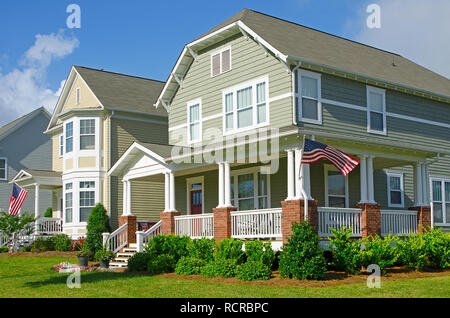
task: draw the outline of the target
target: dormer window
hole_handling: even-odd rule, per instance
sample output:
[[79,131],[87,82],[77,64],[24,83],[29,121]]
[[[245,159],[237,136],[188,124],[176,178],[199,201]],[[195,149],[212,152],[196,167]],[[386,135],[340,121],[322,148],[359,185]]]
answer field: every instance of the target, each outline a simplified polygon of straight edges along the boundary
[[218,52],[211,54],[211,77],[213,77],[219,75],[228,71],[231,70],[231,48],[226,48]]

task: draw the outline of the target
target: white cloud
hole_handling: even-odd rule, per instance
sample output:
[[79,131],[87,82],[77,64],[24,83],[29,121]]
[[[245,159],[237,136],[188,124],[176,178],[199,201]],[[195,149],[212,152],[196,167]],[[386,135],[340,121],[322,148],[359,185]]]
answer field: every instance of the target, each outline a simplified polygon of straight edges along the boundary
[[54,60],[62,58],[72,53],[75,48],[79,46],[78,38],[65,36],[64,31],[61,30],[57,33],[53,33],[45,35],[37,34],[35,42],[24,54],[22,58],[19,62],[19,66],[8,73],[2,73],[0,68],[0,110],[3,116],[0,120],[2,125],[41,106],[45,107],[51,112],[55,105],[65,81],[61,81],[59,89],[55,91],[51,90],[46,80],[48,68]]
[[367,18],[367,14],[362,15],[365,21],[361,23],[364,27],[356,36],[355,40],[383,49],[397,53],[437,73],[450,78],[450,63],[448,63],[448,56],[450,56],[450,20],[448,17],[450,13],[450,1],[446,0],[431,0],[427,1],[419,0],[381,0],[372,2],[379,4],[381,9],[381,29],[370,29],[366,27],[365,19]]

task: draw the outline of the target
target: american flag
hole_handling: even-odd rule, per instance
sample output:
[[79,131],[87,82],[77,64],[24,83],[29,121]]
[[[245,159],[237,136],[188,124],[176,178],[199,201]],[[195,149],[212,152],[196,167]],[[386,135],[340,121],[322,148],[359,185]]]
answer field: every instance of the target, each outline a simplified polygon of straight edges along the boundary
[[359,163],[359,161],[331,146],[318,142],[307,139],[305,140],[304,152],[302,158],[302,163],[307,164],[311,164],[316,162],[322,159],[326,159],[330,161],[335,167],[341,171],[344,176],[345,176],[356,167]]
[[14,184],[10,201],[9,210],[9,214],[12,215],[17,215],[27,195],[28,191],[25,190],[18,186],[18,185]]

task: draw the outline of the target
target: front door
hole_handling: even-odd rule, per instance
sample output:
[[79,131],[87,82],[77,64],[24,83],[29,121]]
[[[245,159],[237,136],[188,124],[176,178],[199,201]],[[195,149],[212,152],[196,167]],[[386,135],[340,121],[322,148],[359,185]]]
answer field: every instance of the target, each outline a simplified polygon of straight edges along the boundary
[[190,195],[191,193],[191,197],[190,199],[191,203],[190,210],[191,215],[200,214],[202,214],[202,190],[200,189],[198,190],[191,190]]

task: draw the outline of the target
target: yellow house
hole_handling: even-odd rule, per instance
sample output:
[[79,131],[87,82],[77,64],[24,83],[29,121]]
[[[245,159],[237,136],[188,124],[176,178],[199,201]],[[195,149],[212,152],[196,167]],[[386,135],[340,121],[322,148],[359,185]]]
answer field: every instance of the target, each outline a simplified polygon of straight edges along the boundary
[[[123,183],[119,178],[107,176],[107,172],[133,142],[138,141],[153,144],[168,144],[168,118],[164,108],[152,107],[163,87],[164,83],[159,81],[73,65],[71,69],[47,129],[44,133],[52,135],[52,171],[22,171],[14,178],[14,182],[25,188],[35,187],[36,191],[36,201],[39,201],[39,189],[51,189],[53,194],[53,222],[59,222],[63,232],[74,238],[85,236],[87,220],[92,207],[101,202],[108,211],[112,228],[116,228],[118,224],[118,210],[122,208],[122,196]],[[133,214],[137,216],[139,223],[154,222],[159,221],[159,214],[164,208],[164,186],[157,182],[145,182],[145,189],[137,182],[133,182]],[[143,193],[152,193],[150,196]]]

